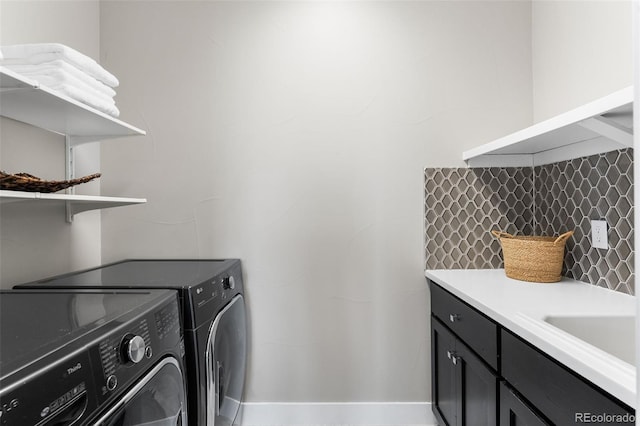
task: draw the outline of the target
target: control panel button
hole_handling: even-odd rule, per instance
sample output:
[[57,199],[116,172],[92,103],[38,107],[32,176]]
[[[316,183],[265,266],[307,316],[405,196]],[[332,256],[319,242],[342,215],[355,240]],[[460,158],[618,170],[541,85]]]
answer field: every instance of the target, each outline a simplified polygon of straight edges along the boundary
[[111,375],[107,378],[106,385],[106,386],[109,391],[113,391],[117,386],[118,383],[117,378],[115,375]]
[[145,350],[145,354],[147,358],[151,358],[153,356],[153,352],[151,347],[149,346],[147,346]]
[[135,363],[139,363],[143,358],[145,354],[145,350],[146,346],[143,338],[137,335],[128,335],[123,339],[122,346],[122,350],[125,360]]
[[235,280],[233,276],[228,276],[230,277],[224,277],[222,280],[222,286],[224,290],[226,290],[233,289],[235,286]]

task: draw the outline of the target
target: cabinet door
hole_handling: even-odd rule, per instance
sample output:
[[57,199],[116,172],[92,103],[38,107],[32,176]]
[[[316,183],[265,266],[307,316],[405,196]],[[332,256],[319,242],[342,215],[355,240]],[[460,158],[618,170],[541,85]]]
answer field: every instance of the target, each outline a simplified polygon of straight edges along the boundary
[[453,359],[456,372],[458,379],[460,404],[459,404],[457,417],[459,426],[497,426],[497,400],[498,380],[496,376],[468,347],[459,340],[456,343],[455,355]]
[[431,359],[433,411],[438,421],[441,426],[457,426],[456,419],[458,408],[456,390],[456,385],[455,366],[452,361],[452,357],[455,352],[455,338],[452,333],[443,326],[436,318],[431,316]]
[[496,376],[483,361],[456,337],[436,318],[432,316],[432,382],[433,410],[440,425],[445,426],[497,426],[497,391],[498,381]]
[[503,382],[500,384],[500,398],[499,403],[500,421],[499,426],[550,426],[550,424],[544,420],[537,414],[523,401]]

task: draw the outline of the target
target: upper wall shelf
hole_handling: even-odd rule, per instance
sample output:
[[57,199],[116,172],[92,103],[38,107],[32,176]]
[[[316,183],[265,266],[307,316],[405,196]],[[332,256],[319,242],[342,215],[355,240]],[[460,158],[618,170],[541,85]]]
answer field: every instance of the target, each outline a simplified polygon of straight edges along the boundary
[[464,152],[463,159],[471,167],[484,167],[535,166],[627,148],[633,147],[633,104],[634,94],[633,85],[626,88],[567,112],[509,135]]
[[86,195],[64,194],[14,191],[12,190],[0,190],[0,204],[19,202],[36,202],[42,204],[58,205],[66,208],[69,221],[73,215],[86,211],[146,203],[147,199],[141,198],[107,197]]
[[[65,136],[65,147],[66,153],[65,176],[68,180],[74,177],[74,146],[86,143],[121,137],[145,135],[144,131],[40,85],[37,81],[27,78],[0,66],[0,115]],[[35,202],[41,205],[62,205],[66,207],[67,221],[71,222],[75,214],[91,210],[145,203],[147,199],[80,195],[73,194],[73,188],[69,188],[67,194],[47,194],[4,190],[0,190],[0,204],[12,202]]]
[[0,102],[0,115],[33,125],[55,133],[68,136],[69,141],[73,145],[113,138],[128,136],[146,135],[145,131],[126,123],[53,91],[33,80],[24,77],[3,67],[0,67],[0,90],[2,102]]

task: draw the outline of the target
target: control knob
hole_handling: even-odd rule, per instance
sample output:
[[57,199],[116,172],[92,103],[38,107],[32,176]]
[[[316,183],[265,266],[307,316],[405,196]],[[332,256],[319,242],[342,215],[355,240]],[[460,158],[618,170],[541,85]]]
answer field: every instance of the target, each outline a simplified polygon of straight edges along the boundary
[[222,280],[222,286],[224,290],[234,289],[235,285],[235,280],[233,276],[228,276],[230,277],[224,277]]
[[125,360],[135,363],[138,363],[144,358],[146,346],[143,338],[137,335],[130,335],[125,336],[123,340],[121,347],[122,352]]

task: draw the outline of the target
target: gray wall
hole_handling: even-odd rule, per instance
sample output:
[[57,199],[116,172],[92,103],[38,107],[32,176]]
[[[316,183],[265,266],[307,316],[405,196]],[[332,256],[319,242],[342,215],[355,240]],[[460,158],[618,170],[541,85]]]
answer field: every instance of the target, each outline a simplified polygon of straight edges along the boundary
[[[101,262],[100,212],[89,212],[77,216],[72,226],[65,222],[64,208],[45,208],[34,203],[10,203],[0,205],[0,288],[9,288],[14,284],[76,269],[97,265]],[[0,5],[0,44],[9,44],[47,42],[58,42],[66,44],[94,58],[99,59],[100,17],[99,1],[95,0],[73,1],[13,1],[1,0]],[[64,137],[5,118],[0,118],[0,169],[10,173],[27,172],[45,179],[64,180]],[[77,176],[82,176],[100,171],[100,153],[98,144],[89,144],[77,148]],[[77,193],[96,194],[100,192],[100,182],[94,182],[78,187]]]
[[532,49],[533,103],[534,121],[538,122],[633,84],[632,2],[628,0],[558,1],[534,0],[532,4]]
[[531,122],[530,4],[512,2],[103,2],[101,12],[101,59],[123,82],[118,100],[124,116],[148,130],[147,138],[117,141],[102,147],[103,190],[150,199],[145,206],[103,211],[103,260],[108,261],[133,256],[240,257],[244,262],[252,333],[247,396],[248,401],[430,401],[429,370],[428,294],[423,274],[422,235],[423,200],[422,177],[424,164],[459,164],[462,145],[477,137],[491,139]]

